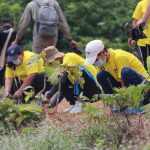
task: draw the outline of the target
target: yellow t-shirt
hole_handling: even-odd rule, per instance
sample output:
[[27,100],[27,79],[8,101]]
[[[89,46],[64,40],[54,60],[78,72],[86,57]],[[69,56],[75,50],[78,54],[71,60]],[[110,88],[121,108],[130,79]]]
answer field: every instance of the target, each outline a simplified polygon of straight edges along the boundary
[[[63,58],[63,65],[70,66],[77,66],[81,65],[87,69],[95,79],[97,82],[96,77],[98,72],[94,66],[92,65],[85,65],[85,59],[74,53],[66,53]],[[68,77],[72,84],[73,82],[74,84],[74,81],[72,77],[70,76],[68,76]]]
[[23,54],[24,54],[23,58],[23,62],[19,65],[15,67],[17,68],[14,70],[10,69],[12,68],[6,67],[6,71],[5,76],[7,78],[19,77],[21,80],[25,80],[23,79],[28,75],[35,73],[37,73],[44,72],[43,59],[39,59],[39,60],[35,57],[36,58],[32,60],[34,62],[32,63],[31,63],[31,59],[36,55],[38,55],[34,53],[29,51],[24,51]]
[[[149,0],[143,0],[139,2],[136,7],[132,16],[132,18],[137,19],[135,20],[140,20],[144,14],[146,10],[149,3]],[[144,32],[147,37],[147,38],[142,39],[138,40],[138,45],[141,46],[145,46],[146,44],[150,45],[150,20],[149,18],[146,24],[147,27],[144,29]]]
[[110,56],[108,62],[104,65],[103,69],[108,72],[118,81],[120,81],[121,77],[121,72],[124,67],[128,67],[132,69],[146,78],[149,76],[147,72],[141,62],[132,54],[128,52],[124,51],[120,49],[114,50],[110,48],[109,50],[108,48],[108,50],[110,54]]

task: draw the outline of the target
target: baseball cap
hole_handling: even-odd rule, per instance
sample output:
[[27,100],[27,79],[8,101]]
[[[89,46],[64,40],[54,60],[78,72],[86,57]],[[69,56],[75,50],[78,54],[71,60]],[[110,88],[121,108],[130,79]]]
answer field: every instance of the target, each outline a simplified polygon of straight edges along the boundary
[[16,45],[12,45],[8,47],[7,52],[7,60],[8,64],[10,62],[12,62],[17,59],[17,56],[22,53],[22,48],[20,46]]
[[96,60],[98,54],[104,50],[104,45],[102,41],[100,40],[93,40],[91,41],[87,44],[85,49],[86,59],[85,64],[88,65],[94,64]]

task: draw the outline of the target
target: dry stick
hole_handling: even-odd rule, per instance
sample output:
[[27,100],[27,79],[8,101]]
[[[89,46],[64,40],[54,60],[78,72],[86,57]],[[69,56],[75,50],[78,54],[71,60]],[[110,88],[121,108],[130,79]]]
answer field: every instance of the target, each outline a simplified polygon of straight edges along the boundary
[[56,112],[58,112],[57,109],[58,111],[59,98],[60,98],[61,90],[61,84],[62,76],[59,77],[59,81],[58,94],[56,104]]
[[38,101],[41,102],[41,97],[39,99],[39,96],[41,96],[42,92],[43,93],[46,88],[46,75],[44,75],[44,86],[42,90],[40,91],[38,91],[40,92],[36,94],[39,95],[38,97]]
[[[124,115],[127,121],[128,125],[132,126],[131,125],[131,124],[126,114],[123,112]],[[121,106],[119,102],[119,101],[116,100],[116,101],[120,108],[121,108]]]
[[112,111],[112,115],[114,119],[118,125],[122,130],[123,132],[123,129],[116,117]]

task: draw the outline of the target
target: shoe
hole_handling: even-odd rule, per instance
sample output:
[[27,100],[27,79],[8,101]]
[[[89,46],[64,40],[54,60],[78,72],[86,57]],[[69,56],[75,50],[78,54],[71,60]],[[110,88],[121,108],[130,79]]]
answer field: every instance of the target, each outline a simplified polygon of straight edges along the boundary
[[70,105],[69,108],[66,109],[62,112],[65,112],[66,113],[71,111],[75,105]]
[[126,115],[134,115],[141,114],[145,113],[142,108],[143,107],[140,107],[136,109],[123,108],[125,109],[115,109],[117,108],[110,109],[115,113],[124,113]]
[[141,108],[135,109],[130,109],[126,108],[124,112],[126,115],[136,115],[145,113]]
[[70,113],[79,113],[83,112],[83,107],[82,109],[83,103],[82,102],[76,101],[75,105],[74,106],[69,112]]

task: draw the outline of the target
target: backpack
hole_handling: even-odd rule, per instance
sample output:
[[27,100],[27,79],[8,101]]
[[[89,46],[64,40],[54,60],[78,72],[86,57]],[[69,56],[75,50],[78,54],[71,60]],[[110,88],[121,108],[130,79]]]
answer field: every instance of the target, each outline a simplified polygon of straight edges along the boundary
[[37,18],[36,24],[37,26],[37,32],[40,36],[47,37],[53,37],[57,36],[58,32],[58,15],[57,13],[54,4],[55,6],[55,0],[47,0],[47,2],[44,2],[40,0],[34,0],[37,4],[39,7]]

